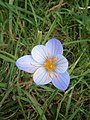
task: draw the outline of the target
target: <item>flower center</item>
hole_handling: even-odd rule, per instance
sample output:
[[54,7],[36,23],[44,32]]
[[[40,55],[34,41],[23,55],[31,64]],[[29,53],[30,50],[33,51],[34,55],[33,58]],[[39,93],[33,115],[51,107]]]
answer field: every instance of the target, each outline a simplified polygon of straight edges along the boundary
[[48,71],[49,73],[54,71],[56,68],[56,57],[50,58],[47,57],[47,61],[44,62],[44,66]]

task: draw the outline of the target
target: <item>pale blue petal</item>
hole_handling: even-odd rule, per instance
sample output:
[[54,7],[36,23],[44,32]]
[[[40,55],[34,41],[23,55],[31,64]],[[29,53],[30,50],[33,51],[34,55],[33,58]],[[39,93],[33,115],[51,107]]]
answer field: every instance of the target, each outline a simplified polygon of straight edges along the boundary
[[52,82],[55,87],[63,91],[67,89],[69,85],[70,81],[70,77],[67,71],[65,73],[59,74],[58,75],[57,79],[55,76],[52,81]]
[[51,58],[57,55],[58,54],[63,54],[63,48],[61,42],[55,38],[53,38],[49,40],[46,44],[46,49],[48,53]]
[[33,48],[31,53],[34,60],[41,64],[43,64],[43,63],[46,59],[46,57],[47,55],[45,46],[41,45],[38,45]]
[[32,73],[39,67],[41,66],[35,61],[34,60],[31,55],[26,55],[22,57],[21,57],[16,61],[16,65],[19,69],[29,73]]
[[66,58],[62,55],[60,55],[60,54],[56,56],[56,66],[57,64],[56,69],[55,71],[59,73],[64,73],[68,68],[68,62]]
[[34,82],[38,85],[42,85],[47,84],[51,82],[51,77],[49,77],[48,73],[44,67],[43,66],[39,68],[35,71],[35,72],[33,76]]

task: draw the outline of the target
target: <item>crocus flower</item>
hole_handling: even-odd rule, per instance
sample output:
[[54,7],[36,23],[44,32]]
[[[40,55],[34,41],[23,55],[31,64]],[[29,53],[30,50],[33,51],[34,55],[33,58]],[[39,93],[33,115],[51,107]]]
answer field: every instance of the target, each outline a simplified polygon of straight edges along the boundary
[[34,82],[38,85],[44,85],[50,83],[51,81],[53,85],[57,88],[63,91],[66,90],[70,82],[70,77],[68,72],[67,71],[68,67],[68,63],[67,59],[63,56],[63,49],[62,45],[60,41],[54,38],[51,39],[47,42],[45,46],[43,45],[38,45],[33,48],[31,52],[31,55],[26,55],[22,57],[19,58],[16,62],[16,66],[21,70],[25,71],[29,73],[33,73],[33,78]]

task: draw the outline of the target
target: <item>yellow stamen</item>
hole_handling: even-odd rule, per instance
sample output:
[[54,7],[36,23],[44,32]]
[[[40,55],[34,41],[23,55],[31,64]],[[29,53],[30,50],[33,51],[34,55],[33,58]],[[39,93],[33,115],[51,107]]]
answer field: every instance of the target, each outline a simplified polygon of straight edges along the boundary
[[57,79],[57,77],[56,73],[54,73],[54,71],[56,68],[56,57],[50,58],[47,57],[47,59],[44,63],[44,66],[48,72],[50,77],[51,77],[50,75],[51,71]]

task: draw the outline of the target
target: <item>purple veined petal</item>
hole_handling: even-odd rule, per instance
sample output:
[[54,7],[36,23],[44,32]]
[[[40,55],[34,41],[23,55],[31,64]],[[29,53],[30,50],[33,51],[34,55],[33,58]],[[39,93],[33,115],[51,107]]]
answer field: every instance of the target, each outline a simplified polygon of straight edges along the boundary
[[47,55],[45,46],[41,45],[38,45],[33,48],[31,53],[34,60],[41,64],[43,64],[43,63],[46,59],[46,57]]
[[33,59],[31,55],[26,55],[21,57],[16,61],[16,65],[19,69],[29,73],[32,73],[39,67],[41,66]]
[[51,58],[57,55],[58,54],[63,54],[63,47],[60,41],[55,38],[53,38],[49,40],[46,44],[46,49],[48,53]]
[[57,64],[55,71],[58,73],[64,73],[68,68],[68,61],[67,60],[63,55],[59,54],[56,56],[56,66]]
[[70,77],[68,72],[67,71],[61,74],[58,74],[58,75],[57,79],[55,76],[52,81],[52,82],[55,87],[63,91],[64,91],[68,88],[70,81]]
[[53,78],[49,77],[48,73],[44,67],[43,66],[39,68],[35,71],[35,72],[33,76],[34,82],[38,85],[44,85],[50,83],[52,79]]

